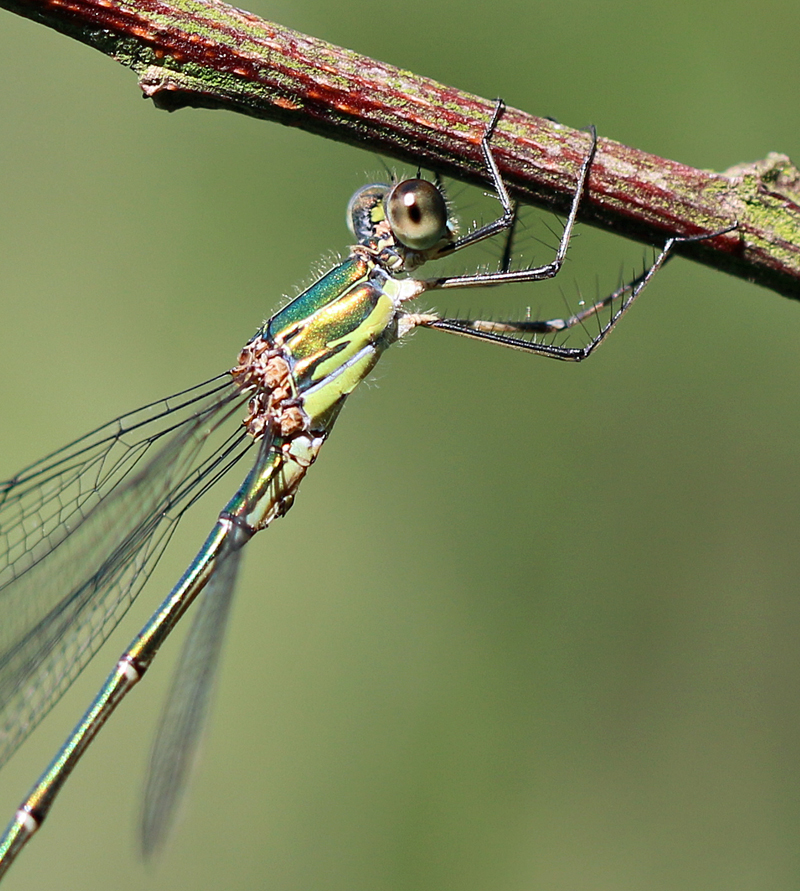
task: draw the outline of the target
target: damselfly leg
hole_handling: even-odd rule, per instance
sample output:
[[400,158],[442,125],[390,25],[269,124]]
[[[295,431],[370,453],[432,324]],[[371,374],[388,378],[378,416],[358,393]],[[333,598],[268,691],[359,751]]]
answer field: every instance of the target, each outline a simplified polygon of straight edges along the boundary
[[[433,313],[409,314],[408,327],[419,326],[432,328],[565,361],[577,362],[588,358],[606,338],[656,273],[668,260],[677,245],[715,238],[736,229],[736,223],[714,232],[688,236],[673,236],[668,239],[647,270],[590,307],[568,317],[545,320],[500,321],[466,318],[445,318]],[[510,265],[517,211],[500,174],[490,142],[505,107],[499,99],[480,143],[491,184],[503,209],[502,214],[492,222],[451,241],[438,252],[437,257],[446,256],[506,231],[507,235],[499,271],[449,276],[419,281],[416,296],[427,291],[495,286],[500,284],[536,282],[554,278],[562,268],[597,147],[597,136],[594,127],[590,128],[590,145],[580,169],[569,211],[554,258],[544,265],[511,270]],[[584,323],[589,318],[614,305],[616,301],[622,301],[609,319],[584,347],[566,347],[536,340],[536,335],[554,334]]]
[[[674,248],[680,244],[704,240],[726,234],[737,227],[731,226],[710,234],[670,238],[654,259],[653,263],[641,274],[584,310],[567,317],[542,320],[501,321],[463,318],[443,318],[430,314],[420,317],[419,325],[501,345],[565,361],[577,362],[588,358],[606,338],[642,291],[673,254]],[[583,347],[568,347],[534,339],[538,335],[553,335],[585,323],[590,317],[599,317],[600,312],[612,307],[610,318]],[[622,301],[614,311],[613,308],[618,301]]]

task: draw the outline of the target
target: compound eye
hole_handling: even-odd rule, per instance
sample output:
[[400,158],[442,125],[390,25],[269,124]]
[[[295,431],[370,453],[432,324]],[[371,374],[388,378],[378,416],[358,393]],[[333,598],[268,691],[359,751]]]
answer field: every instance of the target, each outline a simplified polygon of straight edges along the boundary
[[434,247],[447,233],[448,216],[446,203],[441,192],[433,183],[420,179],[409,179],[397,184],[387,196],[385,205],[387,218],[393,232],[398,241],[409,249],[423,251]]

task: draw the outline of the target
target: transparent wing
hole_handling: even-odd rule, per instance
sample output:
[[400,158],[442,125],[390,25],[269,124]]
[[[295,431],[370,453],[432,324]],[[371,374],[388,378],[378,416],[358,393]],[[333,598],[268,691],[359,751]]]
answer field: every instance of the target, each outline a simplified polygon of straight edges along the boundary
[[242,455],[251,442],[239,424],[225,434],[224,422],[238,413],[245,397],[227,374],[117,419],[36,463],[0,485],[0,688],[0,764],[4,763],[68,687],[122,617],[152,571],[186,508]]
[[163,844],[193,763],[197,746],[205,725],[213,683],[229,615],[242,550],[235,550],[226,554],[196,604],[196,614],[185,642],[160,720],[150,759],[143,806],[141,829],[142,852],[146,858],[153,856]]

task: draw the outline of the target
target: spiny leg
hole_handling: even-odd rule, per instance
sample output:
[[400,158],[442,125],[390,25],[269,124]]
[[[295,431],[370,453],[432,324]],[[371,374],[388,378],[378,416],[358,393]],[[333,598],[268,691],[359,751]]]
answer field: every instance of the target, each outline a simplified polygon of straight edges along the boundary
[[497,99],[493,114],[482,135],[480,146],[492,186],[503,208],[502,215],[492,222],[467,233],[444,249],[443,254],[448,254],[478,242],[513,227],[515,215],[514,207],[509,196],[492,151],[491,146],[491,140],[500,118],[505,109],[505,104],[502,99]]
[[[550,357],[564,361],[578,362],[588,358],[607,337],[641,292],[670,257],[676,245],[715,238],[736,229],[737,223],[713,233],[690,236],[674,236],[668,240],[649,268],[637,277],[586,309],[567,318],[544,320],[531,320],[498,322],[489,320],[474,319],[442,318],[434,314],[417,314],[407,316],[406,328],[417,326],[433,328],[475,339],[496,343],[507,347]],[[580,347],[567,347],[524,339],[530,335],[556,333],[583,323],[587,318],[592,317],[623,297],[623,302],[587,345]]]
[[[475,287],[512,282],[524,282],[541,280],[554,277],[560,269],[567,251],[591,164],[596,150],[597,140],[596,132],[593,126],[590,130],[591,142],[590,148],[581,166],[569,212],[554,260],[542,266],[512,271],[504,267],[500,271],[443,277],[421,282],[422,290],[462,287]],[[496,220],[465,235],[444,249],[440,256],[445,256],[514,227],[516,209],[510,198],[501,176],[491,148],[491,138],[505,106],[499,99],[481,141],[481,148],[493,187],[503,208],[503,213]]]

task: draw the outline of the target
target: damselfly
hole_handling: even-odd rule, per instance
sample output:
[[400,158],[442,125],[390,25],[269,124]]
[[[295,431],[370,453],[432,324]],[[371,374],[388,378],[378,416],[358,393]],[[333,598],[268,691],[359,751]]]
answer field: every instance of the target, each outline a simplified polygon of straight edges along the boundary
[[[499,101],[479,141],[488,177],[503,209],[497,220],[458,237],[439,183],[417,178],[360,188],[350,201],[347,217],[356,242],[347,257],[269,319],[243,349],[233,370],[196,387],[123,416],[20,472],[0,487],[0,594],[3,618],[0,640],[0,762],[6,760],[52,707],[116,625],[149,576],[185,511],[224,473],[250,451],[253,465],[184,575],[120,659],[92,704],[17,812],[0,843],[0,875],[41,824],[69,774],[110,713],[146,671],[162,643],[193,600],[202,593],[152,755],[143,820],[144,852],[159,845],[177,801],[202,725],[242,550],[254,534],[288,511],[299,484],[327,438],[348,394],[369,374],[386,348],[416,327],[436,329],[562,360],[581,361],[598,347],[666,259],[680,238],[670,239],[645,274],[568,319],[494,321],[406,311],[405,304],[431,291],[543,280],[556,276],[563,263],[594,155],[597,137],[591,133],[555,259],[539,267],[481,272],[424,279],[412,275],[419,266],[513,229],[516,214],[493,155],[491,139],[503,108]],[[598,315],[606,307],[610,317],[581,349],[558,345],[547,337]],[[244,424],[234,422],[247,405]]]

